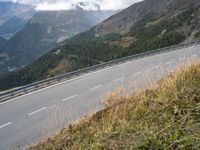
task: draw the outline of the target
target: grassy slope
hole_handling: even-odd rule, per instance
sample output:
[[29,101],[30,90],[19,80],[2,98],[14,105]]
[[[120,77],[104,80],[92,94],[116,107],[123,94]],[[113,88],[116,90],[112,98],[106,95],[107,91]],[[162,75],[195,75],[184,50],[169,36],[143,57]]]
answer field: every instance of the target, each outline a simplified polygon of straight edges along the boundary
[[[72,126],[68,129],[64,129],[60,133],[44,142],[34,147],[30,148],[32,150],[38,150],[51,149],[55,150],[68,149],[140,149],[200,149],[200,73],[200,62],[199,64],[193,65],[188,68],[182,69],[176,73],[167,77],[161,81],[153,88],[139,94],[130,95],[125,97],[119,94],[115,93],[111,95],[104,101],[107,106],[111,106],[108,109],[98,113],[92,117]],[[113,101],[121,102],[120,103],[113,105]]]

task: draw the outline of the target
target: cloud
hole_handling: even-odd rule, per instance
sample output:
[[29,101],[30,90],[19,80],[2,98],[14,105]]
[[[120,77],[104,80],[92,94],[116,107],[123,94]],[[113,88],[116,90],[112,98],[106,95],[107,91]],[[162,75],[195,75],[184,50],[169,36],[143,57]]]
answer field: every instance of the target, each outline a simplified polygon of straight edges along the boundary
[[81,2],[77,1],[69,2],[65,2],[59,1],[61,2],[45,2],[37,4],[36,9],[37,10],[43,11],[44,10],[72,10],[77,8],[77,7],[81,8],[85,10],[91,10],[96,11],[100,9],[100,5],[98,3],[88,2]]
[[[5,0],[8,1],[12,1],[26,4],[30,4],[35,5],[37,10],[66,10],[75,9],[77,5],[78,6],[81,7],[86,10],[99,10],[97,9],[106,10],[114,10],[123,9],[137,2],[141,1],[143,0]],[[0,0],[1,1],[6,1],[4,0]]]
[[54,3],[50,3],[44,2],[46,3],[41,3],[36,6],[36,10],[42,11],[47,10],[51,11],[58,10],[67,10],[76,9],[69,3],[60,2]]
[[111,10],[115,9],[113,10],[118,9],[123,9],[137,2],[143,1],[141,0],[102,0],[101,7],[102,10],[106,10],[113,9]]

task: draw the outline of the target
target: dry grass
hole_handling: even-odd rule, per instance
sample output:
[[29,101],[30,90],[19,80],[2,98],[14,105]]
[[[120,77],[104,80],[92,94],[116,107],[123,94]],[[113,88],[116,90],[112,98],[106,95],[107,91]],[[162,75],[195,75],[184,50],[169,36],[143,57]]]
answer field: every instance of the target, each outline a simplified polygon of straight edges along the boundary
[[39,144],[29,149],[34,150],[42,150],[46,149],[50,150],[75,149],[73,150],[86,149],[104,149],[108,150],[135,149],[151,149],[155,150],[160,149],[186,149],[190,150],[194,149],[196,150],[200,149],[200,63],[198,63],[186,68],[183,68],[159,82],[155,87],[140,93],[129,95],[124,94],[123,90],[119,90],[115,93],[108,95],[103,101],[106,106],[108,106],[108,109],[102,111],[89,118],[83,120],[75,125],[71,125],[68,129],[64,129],[58,134],[44,142]]
[[124,48],[125,48],[129,47],[132,43],[136,41],[137,40],[133,37],[128,36],[121,39],[121,40],[109,42],[104,42],[109,44],[112,45],[120,46]]
[[50,77],[52,77],[60,74],[64,74],[66,71],[67,70],[71,69],[72,66],[70,62],[66,59],[62,60],[54,69],[51,70],[50,69],[48,73]]
[[105,95],[101,101],[101,103],[105,105],[106,108],[109,107],[119,104],[125,100],[127,98],[125,98],[127,95],[123,88],[121,87],[119,88],[114,92],[110,92]]

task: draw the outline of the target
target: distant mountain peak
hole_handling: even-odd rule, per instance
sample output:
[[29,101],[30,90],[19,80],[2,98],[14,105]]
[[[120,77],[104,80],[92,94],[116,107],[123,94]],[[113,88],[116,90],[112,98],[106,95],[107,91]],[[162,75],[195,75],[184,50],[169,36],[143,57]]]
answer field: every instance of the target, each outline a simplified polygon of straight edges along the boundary
[[13,35],[21,29],[23,28],[26,23],[35,13],[35,8],[31,5],[17,3],[11,2],[0,1],[0,36],[1,36],[8,39],[12,37],[13,37]]
[[131,6],[117,14],[113,15],[113,16],[103,22],[99,24],[95,27],[95,32],[97,36],[101,36],[112,33],[117,33],[126,34],[135,24],[137,22],[144,17],[149,14],[152,13],[157,16],[162,16],[167,13],[170,14],[177,14],[188,8],[190,6],[196,6],[200,4],[200,0],[144,0]]
[[[2,52],[8,54],[9,57],[14,59],[6,61],[7,64],[0,66],[0,70],[0,75],[4,71],[1,67],[4,68],[12,67],[19,68],[26,65],[30,63],[39,57],[57,46],[61,42],[67,39],[72,37],[77,34],[85,31],[96,25],[97,23],[113,14],[115,12],[99,11],[87,11],[80,7],[76,8],[78,9],[55,11],[39,11],[30,19],[26,25],[9,40],[6,43],[2,49]],[[83,7],[88,5],[84,3],[78,4]],[[21,58],[19,61],[18,57],[19,53]],[[7,72],[7,68],[5,71],[6,72]],[[8,67],[7,66],[8,63]]]

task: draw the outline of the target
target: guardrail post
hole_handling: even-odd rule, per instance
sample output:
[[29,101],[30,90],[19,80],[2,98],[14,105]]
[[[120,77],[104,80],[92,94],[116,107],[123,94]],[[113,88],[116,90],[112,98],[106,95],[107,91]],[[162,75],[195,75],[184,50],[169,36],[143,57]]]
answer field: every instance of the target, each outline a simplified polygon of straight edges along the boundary
[[10,93],[11,97],[15,96],[16,95],[12,92]]
[[35,88],[38,89],[39,85],[34,85]]
[[25,87],[24,89],[24,93],[27,93],[27,89]]
[[89,67],[68,73],[64,74],[63,75],[51,78],[28,85],[21,87],[18,89],[13,90],[2,94],[0,94],[1,98],[3,96],[7,96],[9,97],[5,99],[9,99],[24,93],[26,93],[30,90],[31,91],[39,89],[49,85],[52,85],[60,81],[69,79],[75,76],[78,76],[82,74],[89,73],[92,71],[105,68],[106,67],[123,63],[127,61],[143,58],[146,56],[150,56],[154,54],[158,54],[166,52],[174,51],[178,49],[185,48],[187,48],[194,45],[200,45],[200,40],[198,41],[197,41],[189,43],[184,43],[167,47],[154,50],[145,52],[143,53],[133,55],[121,58],[100,64]]

